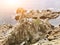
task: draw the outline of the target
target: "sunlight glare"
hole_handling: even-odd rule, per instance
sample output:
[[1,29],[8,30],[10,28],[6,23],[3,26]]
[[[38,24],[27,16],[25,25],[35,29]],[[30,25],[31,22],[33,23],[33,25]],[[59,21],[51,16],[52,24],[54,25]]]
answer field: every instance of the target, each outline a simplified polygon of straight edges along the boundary
[[21,2],[18,0],[5,0],[5,3],[9,6],[16,6],[22,3],[23,2]]

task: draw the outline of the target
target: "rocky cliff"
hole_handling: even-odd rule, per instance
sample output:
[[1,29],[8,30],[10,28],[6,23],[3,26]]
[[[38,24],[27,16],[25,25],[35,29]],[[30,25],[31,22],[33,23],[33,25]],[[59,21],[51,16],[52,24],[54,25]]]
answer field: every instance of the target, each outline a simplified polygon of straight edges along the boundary
[[[50,17],[54,18],[52,17],[56,18],[56,15],[53,15],[53,17],[51,16],[46,16],[48,17],[44,16],[41,16],[40,20],[38,17],[37,19],[31,18],[25,18],[19,19],[19,21],[16,25],[12,25],[14,26],[8,24],[6,25],[7,24],[1,25],[0,26],[0,45],[51,45],[49,44],[54,45],[56,45],[54,44],[59,45],[60,43],[60,25],[59,27],[55,27],[48,22],[48,19],[50,19]],[[44,18],[42,17],[46,17],[46,19],[42,19]],[[56,12],[52,13],[55,14],[55,13]],[[49,14],[51,15],[50,12]],[[45,14],[47,15],[47,13]],[[49,11],[49,10],[48,9],[48,11]],[[46,11],[45,10],[45,12],[46,12]]]

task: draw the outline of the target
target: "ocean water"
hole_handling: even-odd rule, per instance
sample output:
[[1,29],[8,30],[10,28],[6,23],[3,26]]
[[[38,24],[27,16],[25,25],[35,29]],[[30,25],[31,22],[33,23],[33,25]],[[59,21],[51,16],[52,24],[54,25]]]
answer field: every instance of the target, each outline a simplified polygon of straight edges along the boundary
[[13,25],[17,23],[18,22],[14,19],[15,15],[16,14],[6,14],[4,15],[0,15],[0,25],[3,24],[12,24]]
[[49,20],[50,23],[55,26],[59,26],[60,24],[60,16],[55,19],[53,19]]

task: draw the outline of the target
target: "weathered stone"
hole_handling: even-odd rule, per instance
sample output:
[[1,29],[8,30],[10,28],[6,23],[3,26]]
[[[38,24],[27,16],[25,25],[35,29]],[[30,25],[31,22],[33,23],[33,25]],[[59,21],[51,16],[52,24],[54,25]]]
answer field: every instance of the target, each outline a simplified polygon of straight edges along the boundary
[[[55,18],[59,16],[60,12],[53,12],[49,10],[45,10],[45,11],[44,10],[40,12],[37,10],[37,13],[34,13],[34,15],[32,14],[32,15],[28,15],[28,12],[27,15],[24,16],[23,17],[21,17],[21,19],[20,19],[20,16],[16,17],[17,19],[16,20],[20,21],[16,25],[14,25],[14,27],[10,25],[3,25],[3,26],[0,26],[0,45],[21,45],[24,42],[25,45],[30,45],[30,44],[33,44],[39,41],[39,40],[43,40],[44,39],[47,38],[47,40],[51,40],[51,41],[57,38],[59,38],[60,37],[60,27],[56,28],[48,22],[49,19],[52,19]],[[30,20],[30,18],[32,19]],[[32,13],[32,12],[29,12]],[[40,13],[38,14],[38,13]],[[27,16],[25,17],[25,16]],[[38,17],[36,18],[36,17]],[[43,19],[44,18],[44,20]],[[22,15],[21,15],[22,16]],[[45,44],[45,43],[44,44]]]

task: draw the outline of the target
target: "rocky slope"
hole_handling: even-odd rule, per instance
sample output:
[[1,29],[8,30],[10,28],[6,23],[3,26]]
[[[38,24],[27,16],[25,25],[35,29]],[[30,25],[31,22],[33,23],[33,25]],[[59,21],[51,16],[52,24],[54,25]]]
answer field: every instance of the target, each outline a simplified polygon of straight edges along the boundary
[[[44,16],[41,16],[40,20],[38,17],[37,19],[31,18],[27,18],[25,17],[21,19],[19,19],[19,22],[15,25],[13,26],[8,24],[6,25],[7,24],[1,25],[0,26],[0,45],[59,45],[60,43],[60,25],[59,27],[55,27],[48,22],[48,19],[50,19],[50,17],[54,18],[52,17],[56,18],[56,15],[53,15],[53,17],[51,16],[44,17],[47,19],[43,19]],[[55,14],[54,12],[53,14]],[[50,13],[49,12],[49,14],[50,14]],[[46,15],[47,15],[47,14],[46,13]],[[36,15],[36,17],[37,17],[37,16]]]
[[[12,26],[11,25],[3,25],[3,26],[0,26],[0,29],[2,29],[0,30],[1,33],[1,30],[5,32],[3,32],[0,34],[0,43],[1,45],[22,45],[24,43],[25,45],[34,45],[35,44],[35,45],[38,45],[39,44],[39,45],[47,45],[50,44],[50,41],[52,43],[52,42],[54,43],[57,42],[56,40],[59,40],[59,38],[56,38],[59,37],[59,33],[60,33],[60,31],[59,31],[60,29],[59,28],[56,28],[56,29],[55,28],[51,28],[51,25],[50,26],[45,23],[42,20],[36,19],[35,20],[34,19],[31,21],[24,19],[23,23],[20,22],[20,23],[18,23],[16,25]],[[4,33],[3,35],[2,33]],[[37,44],[35,44],[36,42]],[[47,42],[49,42],[47,43]],[[26,21],[25,20],[26,20]],[[48,28],[47,28],[48,27]],[[2,30],[3,29],[3,30]],[[59,43],[59,42],[58,42]]]

